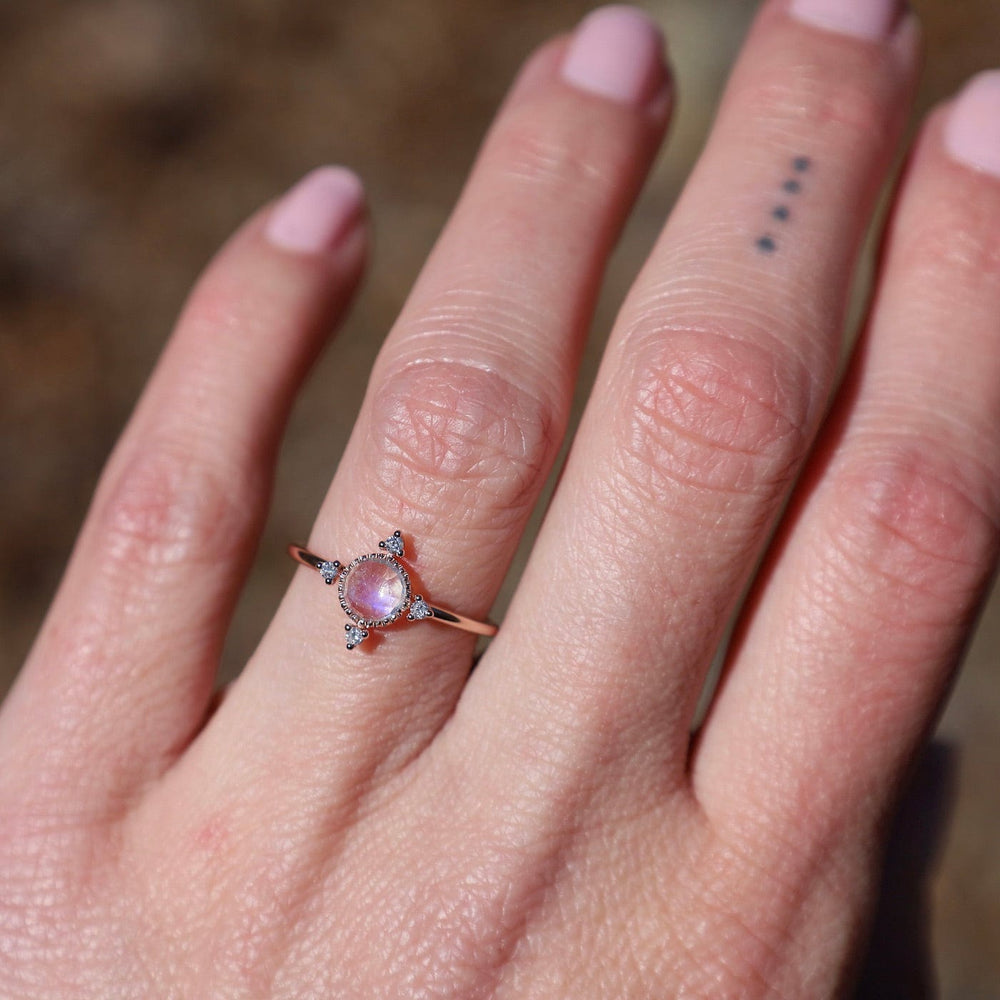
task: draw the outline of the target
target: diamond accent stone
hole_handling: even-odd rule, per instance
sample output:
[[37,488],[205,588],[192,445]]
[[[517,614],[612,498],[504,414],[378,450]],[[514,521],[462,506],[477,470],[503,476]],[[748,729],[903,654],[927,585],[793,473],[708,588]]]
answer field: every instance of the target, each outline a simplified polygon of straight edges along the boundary
[[319,571],[323,579],[326,584],[332,584],[336,578],[341,567],[339,562],[335,561],[322,561],[319,566]]
[[355,625],[346,625],[345,629],[346,645],[348,650],[352,649],[366,639],[370,635],[368,631]]
[[388,553],[397,558],[402,556],[404,552],[404,544],[398,531],[380,543],[380,547],[386,550]]
[[413,599],[408,613],[407,618],[412,621],[433,617],[433,611],[422,596],[418,596]]

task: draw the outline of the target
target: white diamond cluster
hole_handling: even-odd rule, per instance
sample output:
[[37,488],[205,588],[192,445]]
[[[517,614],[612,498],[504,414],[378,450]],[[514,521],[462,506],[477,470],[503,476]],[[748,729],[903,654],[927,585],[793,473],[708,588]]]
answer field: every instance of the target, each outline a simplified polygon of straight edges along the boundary
[[319,571],[323,579],[326,584],[332,584],[337,577],[341,569],[341,564],[337,561],[322,561],[318,567]]

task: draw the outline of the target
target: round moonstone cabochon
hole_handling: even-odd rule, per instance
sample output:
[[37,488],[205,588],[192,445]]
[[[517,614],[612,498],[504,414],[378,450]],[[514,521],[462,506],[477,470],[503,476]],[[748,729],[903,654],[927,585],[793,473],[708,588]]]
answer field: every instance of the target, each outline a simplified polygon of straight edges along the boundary
[[407,588],[403,571],[395,562],[375,556],[361,558],[347,573],[343,581],[342,597],[349,610],[359,619],[371,622],[378,622],[392,617],[400,612],[406,604]]

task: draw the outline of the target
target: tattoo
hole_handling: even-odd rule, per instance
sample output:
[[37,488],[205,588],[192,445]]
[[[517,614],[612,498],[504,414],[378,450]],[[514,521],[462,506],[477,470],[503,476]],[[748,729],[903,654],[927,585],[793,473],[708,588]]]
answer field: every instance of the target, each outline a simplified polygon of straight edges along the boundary
[[[769,255],[774,253],[778,248],[778,242],[774,235],[765,232],[756,239],[755,244],[758,251]],[[786,223],[791,219],[792,213],[790,206],[784,203],[779,203],[771,209],[771,218],[779,222]],[[812,166],[812,161],[808,156],[798,155],[791,160],[792,171],[800,175],[808,172]],[[802,183],[797,177],[787,177],[781,185],[782,191],[790,195],[796,195],[802,193]]]

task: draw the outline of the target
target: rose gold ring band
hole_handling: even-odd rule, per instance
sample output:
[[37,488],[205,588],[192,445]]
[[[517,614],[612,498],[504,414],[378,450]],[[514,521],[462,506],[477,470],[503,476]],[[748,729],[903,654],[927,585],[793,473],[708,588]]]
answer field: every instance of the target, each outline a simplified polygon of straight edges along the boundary
[[400,530],[378,543],[381,551],[359,556],[345,565],[338,560],[328,560],[295,543],[288,547],[288,552],[295,561],[319,572],[327,585],[337,584],[340,607],[351,621],[345,627],[346,648],[352,649],[368,638],[372,630],[384,628],[405,617],[406,621],[433,620],[458,629],[484,636],[495,636],[499,627],[491,622],[482,622],[434,605],[413,592],[409,574],[403,562],[404,544]]

